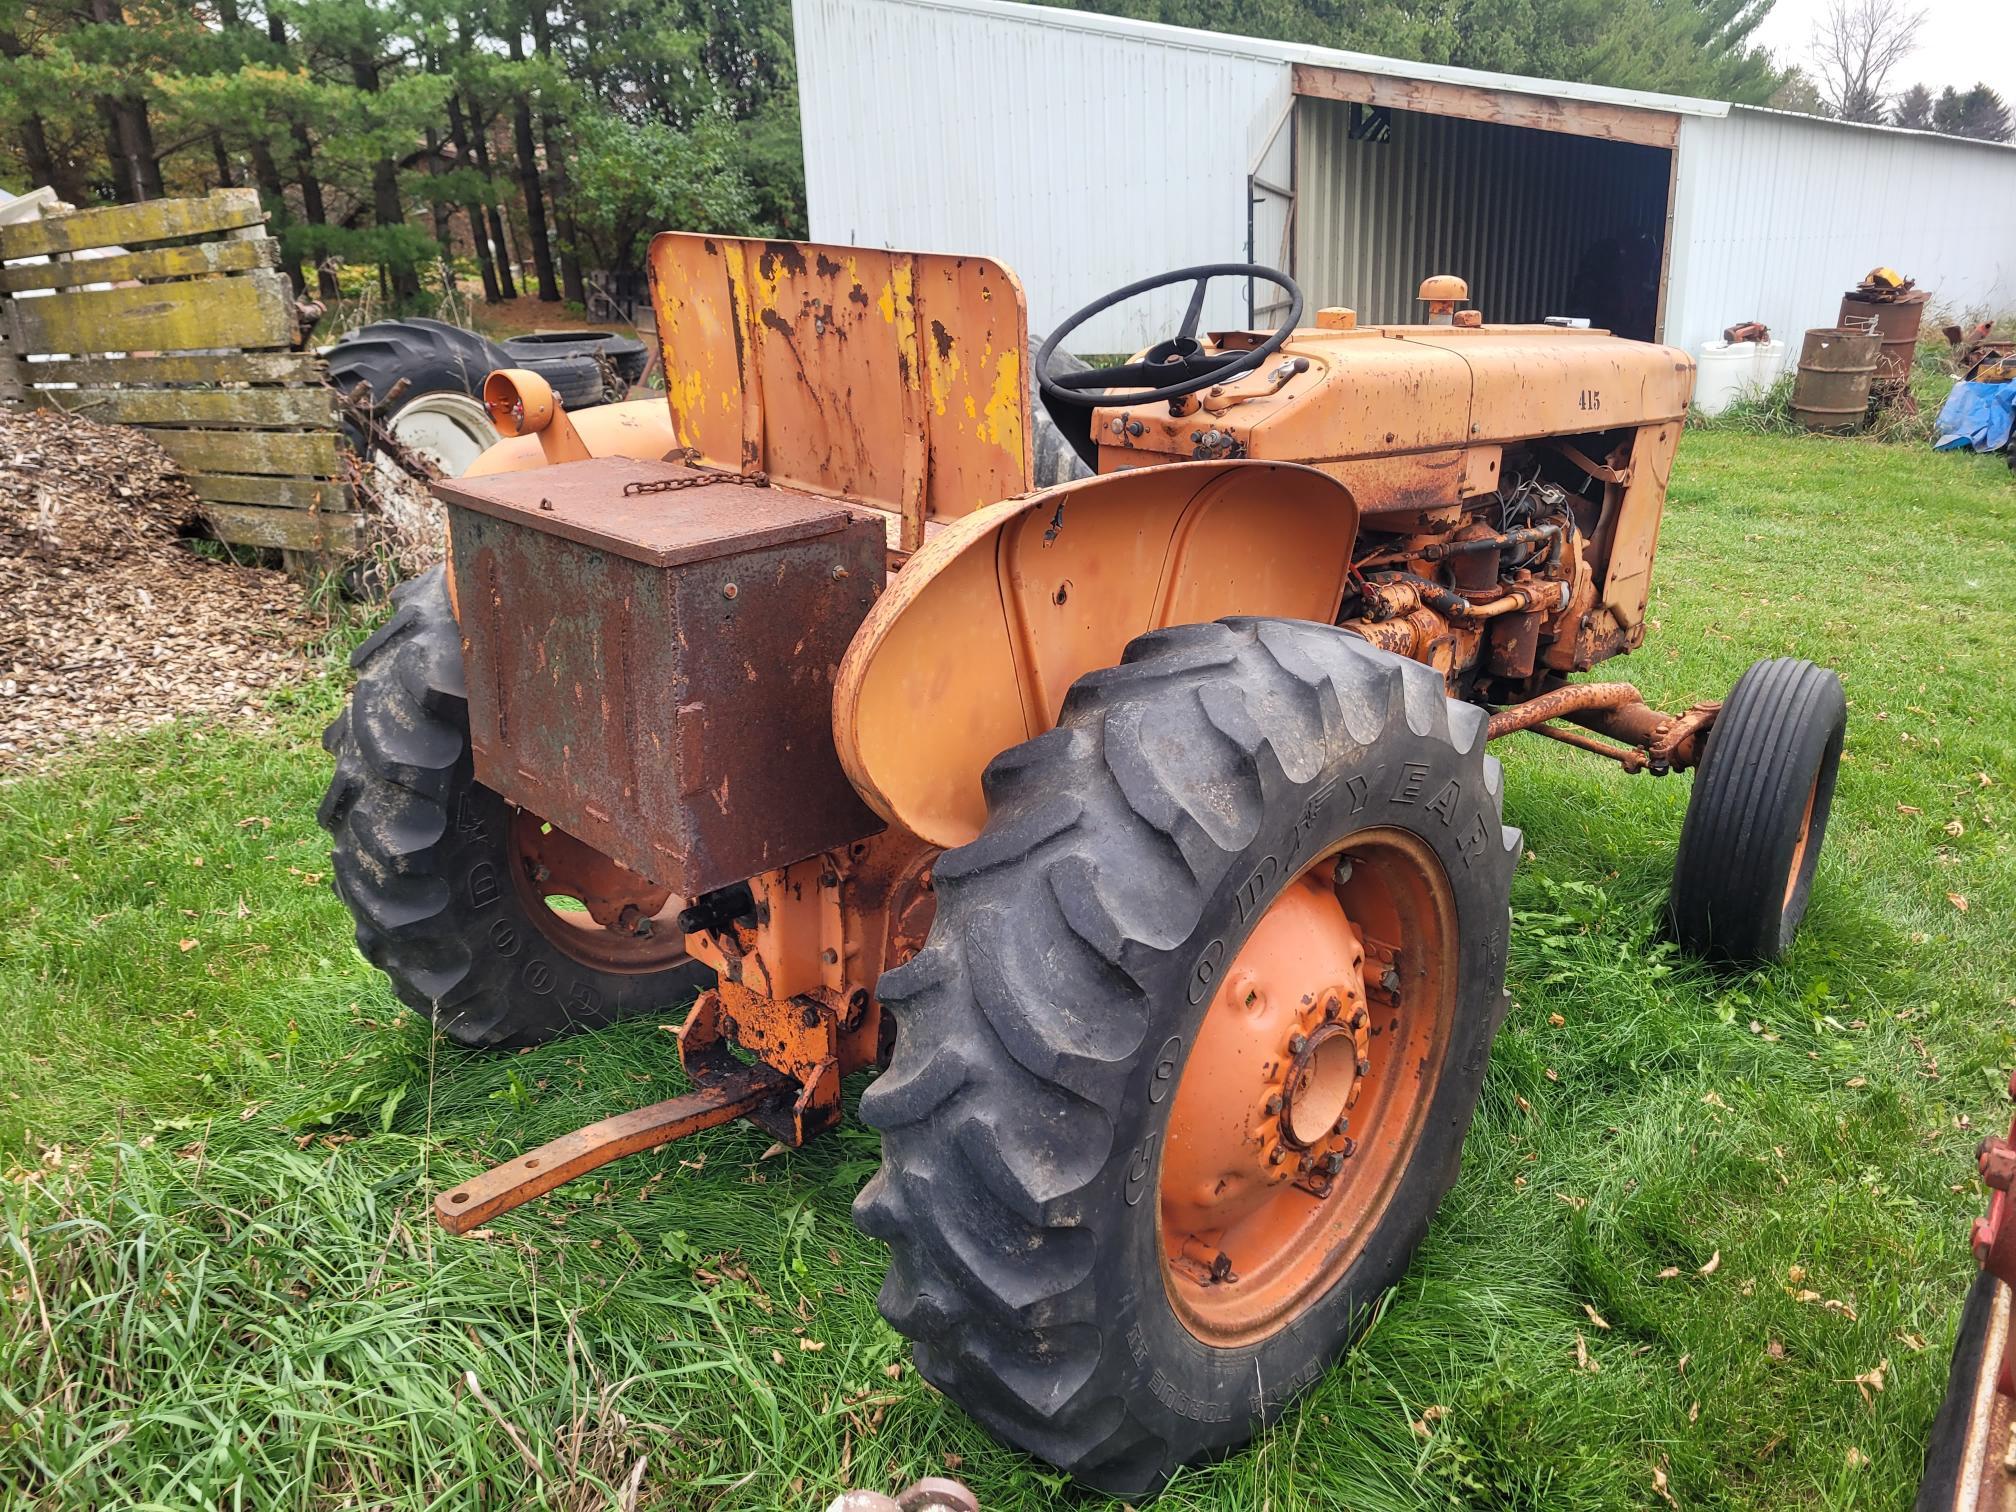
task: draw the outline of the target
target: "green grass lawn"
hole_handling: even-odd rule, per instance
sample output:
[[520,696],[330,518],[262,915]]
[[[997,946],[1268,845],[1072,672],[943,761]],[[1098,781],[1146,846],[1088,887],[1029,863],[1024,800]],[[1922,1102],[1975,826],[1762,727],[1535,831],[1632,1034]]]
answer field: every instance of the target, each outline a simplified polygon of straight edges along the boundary
[[[0,1506],[597,1507],[620,1505],[640,1459],[642,1507],[815,1509],[849,1483],[891,1488],[952,1465],[993,1512],[1053,1505],[1058,1479],[990,1439],[914,1374],[872,1305],[884,1258],[847,1215],[877,1148],[858,1127],[791,1154],[745,1125],[627,1161],[461,1241],[430,1225],[430,1194],[525,1146],[679,1088],[672,1038],[653,1022],[508,1058],[468,1056],[433,1040],[353,952],[313,813],[326,774],[317,736],[342,694],[338,677],[285,695],[277,734],[185,725],[109,744],[0,794],[0,1285]],[[1644,1507],[1691,1507],[1908,1506],[1970,1265],[1973,1145],[2006,1118],[2016,991],[2016,490],[2000,461],[1840,441],[1703,432],[1686,438],[1668,507],[1649,646],[1622,670],[1666,708],[1722,693],[1754,657],[1796,652],[1839,668],[1852,704],[1846,761],[1806,934],[1782,966],[1756,976],[1711,972],[1662,944],[1659,916],[1689,780],[1634,777],[1535,738],[1505,748],[1509,818],[1525,828],[1505,1023],[1460,1181],[1411,1273],[1351,1356],[1251,1450],[1178,1477],[1163,1508]]]

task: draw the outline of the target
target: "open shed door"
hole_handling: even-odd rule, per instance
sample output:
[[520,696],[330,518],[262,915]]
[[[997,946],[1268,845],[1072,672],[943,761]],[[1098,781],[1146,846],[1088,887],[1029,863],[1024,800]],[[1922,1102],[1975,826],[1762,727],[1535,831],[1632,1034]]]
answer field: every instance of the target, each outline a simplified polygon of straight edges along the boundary
[[[1295,250],[1295,99],[1291,96],[1248,175],[1248,261],[1294,274]],[[1249,279],[1247,297],[1249,325],[1257,329],[1271,328],[1286,316],[1291,301],[1280,286]]]
[[1578,317],[1632,339],[1658,339],[1670,248],[1669,209],[1678,119],[1668,112],[1298,65],[1294,160],[1296,275],[1312,305],[1349,305],[1364,323],[1410,323],[1420,318],[1415,295],[1424,276],[1450,272],[1468,281],[1471,303],[1492,323],[1533,323],[1553,316]]

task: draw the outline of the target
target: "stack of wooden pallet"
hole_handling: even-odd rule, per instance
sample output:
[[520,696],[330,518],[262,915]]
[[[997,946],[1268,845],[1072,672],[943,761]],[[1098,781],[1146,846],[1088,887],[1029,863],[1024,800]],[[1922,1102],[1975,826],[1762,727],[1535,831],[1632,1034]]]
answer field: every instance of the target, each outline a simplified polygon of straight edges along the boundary
[[296,305],[255,191],[233,189],[208,196],[67,212],[0,227],[0,391],[0,398],[58,407],[104,422],[144,427],[185,472],[218,537],[229,542],[324,555],[347,553],[356,543],[357,519],[345,473],[334,400],[318,357],[293,349],[299,334]]

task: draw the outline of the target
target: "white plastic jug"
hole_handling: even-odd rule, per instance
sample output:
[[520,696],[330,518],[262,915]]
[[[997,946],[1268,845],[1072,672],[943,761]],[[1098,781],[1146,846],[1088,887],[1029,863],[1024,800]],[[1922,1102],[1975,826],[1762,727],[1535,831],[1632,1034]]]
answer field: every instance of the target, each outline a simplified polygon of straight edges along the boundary
[[1716,340],[1703,343],[1697,354],[1697,376],[1693,403],[1704,415],[1717,416],[1735,402],[1769,387],[1781,371],[1787,345],[1782,340],[1736,343]]

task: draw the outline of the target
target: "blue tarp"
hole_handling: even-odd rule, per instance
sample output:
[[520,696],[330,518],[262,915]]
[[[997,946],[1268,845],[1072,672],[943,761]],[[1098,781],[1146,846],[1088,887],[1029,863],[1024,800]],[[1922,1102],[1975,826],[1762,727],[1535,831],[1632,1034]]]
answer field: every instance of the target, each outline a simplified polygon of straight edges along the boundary
[[1945,450],[1969,447],[1978,452],[1995,452],[2009,445],[2012,429],[2012,418],[2016,418],[2016,383],[1956,382],[1937,419],[1935,449]]

